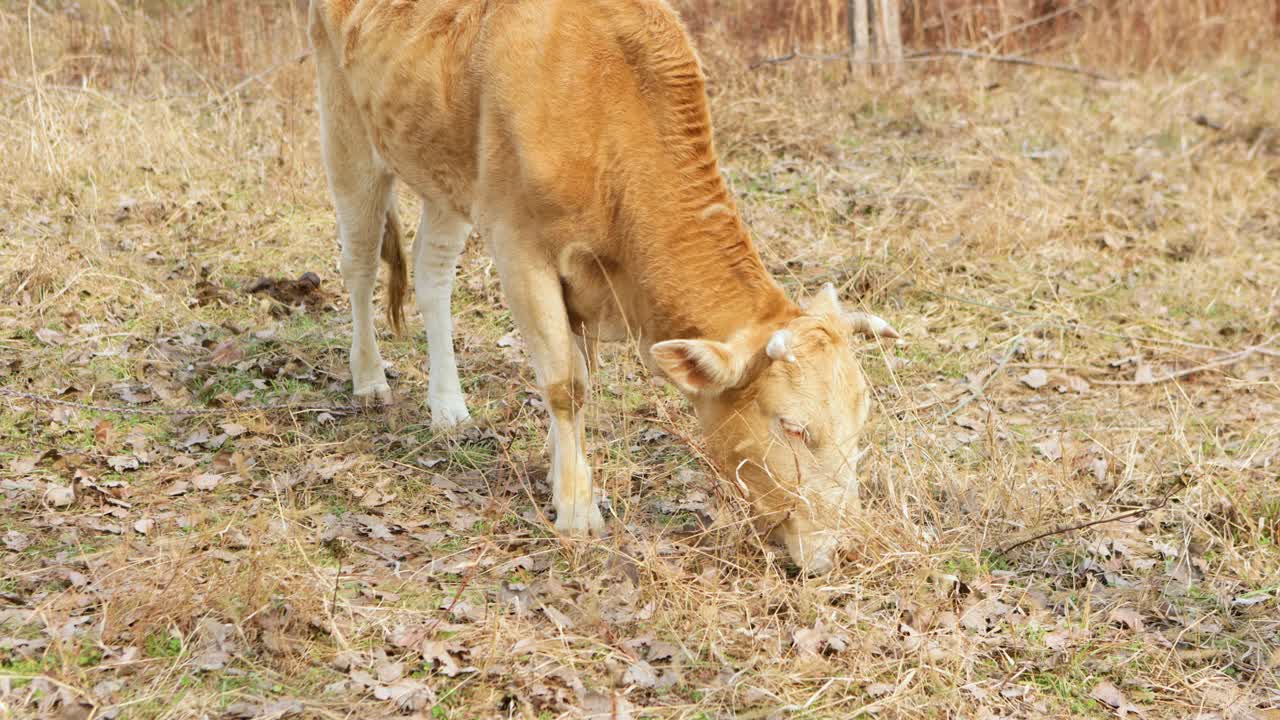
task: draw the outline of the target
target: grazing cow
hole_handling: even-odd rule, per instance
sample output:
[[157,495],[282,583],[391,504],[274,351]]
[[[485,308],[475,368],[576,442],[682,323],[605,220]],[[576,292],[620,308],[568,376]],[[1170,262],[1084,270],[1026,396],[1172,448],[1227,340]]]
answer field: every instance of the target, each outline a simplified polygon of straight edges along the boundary
[[514,319],[526,342],[550,419],[551,482],[558,531],[593,532],[603,527],[584,447],[582,404],[587,396],[588,363],[598,340],[633,340],[652,369],[664,375],[692,401],[714,459],[782,538],[796,563],[816,573],[829,568],[841,518],[857,505],[857,439],[870,411],[869,391],[848,336],[858,334],[898,337],[886,322],[874,316],[844,312],[830,285],[802,308],[790,300],[767,271],[742,222],[717,165],[701,68],[678,17],[663,0],[311,0],[310,30],[318,71],[323,154],[342,241],[341,267],[354,314],[351,368],[356,397],[389,402],[390,394],[374,333],[372,297],[379,256],[391,264],[389,318],[399,328],[407,280],[391,190],[397,177],[423,198],[423,208],[412,257],[417,302],[425,321],[429,355],[428,401],[434,427],[448,428],[469,419],[452,349],[451,292],[458,257],[473,224],[488,244]]

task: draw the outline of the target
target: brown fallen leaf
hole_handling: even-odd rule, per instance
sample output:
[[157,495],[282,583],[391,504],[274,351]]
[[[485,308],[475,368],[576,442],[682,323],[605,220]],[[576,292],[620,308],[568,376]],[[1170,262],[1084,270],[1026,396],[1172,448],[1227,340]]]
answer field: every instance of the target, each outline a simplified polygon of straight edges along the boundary
[[1109,621],[1123,625],[1136,632],[1142,631],[1144,626],[1141,614],[1136,609],[1125,607],[1119,607],[1113,609],[1108,616]]
[[211,473],[201,473],[192,477],[191,482],[196,489],[203,491],[210,491],[216,488],[220,483],[222,479],[222,475]]
[[1089,697],[1115,710],[1116,714],[1122,718],[1126,717],[1130,714],[1141,715],[1142,709],[1128,701],[1122,691],[1109,681],[1101,680],[1090,693]]
[[10,463],[9,470],[16,475],[25,475],[33,472],[39,463],[45,456],[48,452],[41,452],[34,455],[19,457],[15,457]]
[[46,327],[35,330],[35,336],[44,344],[53,346],[62,344],[65,340],[65,334],[51,328]]
[[72,504],[75,500],[75,494],[72,487],[54,484],[50,484],[46,490],[45,495],[45,500],[54,507],[66,507]]
[[1020,382],[1032,389],[1038,389],[1044,386],[1048,383],[1048,374],[1044,369],[1036,368],[1031,370],[1019,378]]
[[800,628],[793,631],[792,636],[793,644],[801,654],[816,655],[827,653],[839,653],[848,648],[849,638],[842,634],[833,633],[828,630],[820,618],[812,628]]
[[1055,462],[1062,458],[1063,450],[1060,438],[1056,436],[1034,444],[1032,448],[1049,462]]
[[244,358],[244,351],[234,339],[228,339],[216,346],[211,353],[210,360],[211,364],[220,367],[224,367],[232,365]]
[[615,692],[608,695],[592,691],[586,694],[582,702],[584,720],[632,720],[634,706],[623,696]]
[[638,660],[627,668],[624,672],[622,678],[623,685],[632,685],[638,687],[647,689],[652,688],[656,685],[658,679],[656,670],[646,660]]
[[223,432],[230,437],[237,437],[248,431],[247,426],[232,422],[226,422],[219,425]]
[[20,552],[25,549],[30,545],[30,539],[24,534],[15,530],[10,530],[5,533],[4,540],[5,547],[14,552]]

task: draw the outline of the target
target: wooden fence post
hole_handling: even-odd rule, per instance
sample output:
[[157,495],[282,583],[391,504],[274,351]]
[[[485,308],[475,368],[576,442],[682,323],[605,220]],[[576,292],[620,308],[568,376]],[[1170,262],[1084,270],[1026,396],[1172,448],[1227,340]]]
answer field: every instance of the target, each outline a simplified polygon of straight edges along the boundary
[[884,64],[887,72],[895,74],[901,71],[903,59],[903,53],[901,33],[901,18],[899,0],[881,0],[880,25],[881,48],[880,59]]
[[868,0],[847,0],[848,28],[853,68],[861,74],[865,74],[868,68],[867,62],[872,58],[872,50],[870,42],[870,27],[868,21]]
[[860,67],[863,73],[878,69],[892,73],[900,72],[903,56],[899,0],[847,0],[848,30],[850,45],[851,66]]

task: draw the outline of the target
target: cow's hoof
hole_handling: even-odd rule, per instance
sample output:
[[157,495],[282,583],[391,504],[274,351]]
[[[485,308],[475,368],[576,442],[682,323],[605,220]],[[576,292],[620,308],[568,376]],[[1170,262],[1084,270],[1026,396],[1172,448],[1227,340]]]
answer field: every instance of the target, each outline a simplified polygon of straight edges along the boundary
[[576,536],[600,535],[605,525],[604,519],[596,504],[593,502],[588,504],[558,510],[555,527],[558,532],[565,535]]
[[390,387],[385,383],[374,383],[362,388],[358,388],[354,393],[354,398],[357,406],[368,408],[389,406],[393,404],[393,397]]
[[431,418],[431,427],[433,431],[450,431],[471,422],[471,417],[468,411],[464,400],[459,398],[455,399],[429,400],[429,406]]

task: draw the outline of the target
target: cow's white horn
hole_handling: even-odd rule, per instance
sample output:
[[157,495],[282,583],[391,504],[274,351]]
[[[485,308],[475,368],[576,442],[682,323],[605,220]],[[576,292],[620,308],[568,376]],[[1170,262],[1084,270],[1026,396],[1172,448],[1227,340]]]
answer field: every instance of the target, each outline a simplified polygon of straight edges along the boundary
[[766,346],[766,353],[769,358],[775,361],[783,361],[796,363],[797,359],[790,347],[792,339],[792,333],[788,330],[779,330],[772,334]]
[[900,338],[900,334],[885,320],[877,316],[865,313],[850,313],[846,315],[853,332],[875,337],[892,338]]

